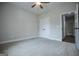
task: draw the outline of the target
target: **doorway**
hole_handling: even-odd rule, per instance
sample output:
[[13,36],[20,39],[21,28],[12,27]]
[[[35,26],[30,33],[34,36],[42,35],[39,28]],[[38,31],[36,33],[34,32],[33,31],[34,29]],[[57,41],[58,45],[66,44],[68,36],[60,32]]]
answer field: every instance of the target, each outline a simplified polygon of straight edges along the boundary
[[63,37],[62,41],[71,43],[75,43],[75,32],[74,28],[75,24],[75,16],[73,12],[72,13],[64,14],[62,16],[62,39]]

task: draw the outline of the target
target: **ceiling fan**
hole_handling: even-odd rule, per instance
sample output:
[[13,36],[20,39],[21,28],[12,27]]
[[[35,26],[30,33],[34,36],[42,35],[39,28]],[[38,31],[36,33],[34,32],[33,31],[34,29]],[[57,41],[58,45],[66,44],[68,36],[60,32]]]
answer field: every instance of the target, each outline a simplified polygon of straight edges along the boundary
[[35,2],[32,6],[32,8],[36,6],[39,6],[42,10],[43,8],[43,4],[47,4],[51,2]]

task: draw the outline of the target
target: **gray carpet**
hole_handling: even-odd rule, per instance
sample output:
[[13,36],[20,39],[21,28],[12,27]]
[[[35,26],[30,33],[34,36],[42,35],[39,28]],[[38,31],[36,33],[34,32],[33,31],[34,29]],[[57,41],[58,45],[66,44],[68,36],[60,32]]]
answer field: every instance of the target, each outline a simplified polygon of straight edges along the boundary
[[75,44],[70,43],[62,42],[51,40],[46,39],[42,38],[37,38],[33,39],[25,40],[19,42],[4,44],[5,45],[1,45],[2,50],[0,50],[4,52],[4,53],[9,55],[10,56],[78,56],[79,55],[79,51],[76,49]]

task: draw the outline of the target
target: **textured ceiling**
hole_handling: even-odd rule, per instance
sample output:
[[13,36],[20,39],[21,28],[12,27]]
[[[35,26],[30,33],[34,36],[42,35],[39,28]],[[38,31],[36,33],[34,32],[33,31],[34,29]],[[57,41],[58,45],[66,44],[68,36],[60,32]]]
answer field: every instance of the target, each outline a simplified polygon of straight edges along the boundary
[[52,10],[54,10],[52,9],[57,7],[55,6],[62,6],[63,4],[67,4],[65,5],[72,3],[70,2],[71,3],[67,2],[51,2],[47,4],[43,4],[43,8],[44,7],[42,10],[39,6],[32,8],[31,7],[33,4],[33,2],[11,2],[13,3],[9,3],[15,5],[19,7],[29,11],[35,14],[43,14],[47,13]]

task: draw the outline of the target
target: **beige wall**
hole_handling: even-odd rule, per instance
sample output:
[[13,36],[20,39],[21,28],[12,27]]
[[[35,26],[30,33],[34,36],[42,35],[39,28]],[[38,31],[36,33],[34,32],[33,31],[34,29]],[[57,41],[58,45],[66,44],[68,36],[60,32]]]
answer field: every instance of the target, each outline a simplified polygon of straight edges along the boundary
[[13,40],[17,39],[30,37],[37,36],[38,27],[37,29],[38,26],[37,25],[38,22],[37,21],[37,16],[35,16],[35,15],[31,13],[26,10],[26,11],[15,6],[7,3],[0,3],[0,42],[11,40]]
[[[50,26],[50,33],[48,38],[54,40],[62,41],[62,21],[61,17],[62,19],[61,15],[68,12],[75,11],[75,3],[59,3],[61,4],[52,5],[52,7],[49,13],[44,14],[39,17],[39,21],[40,19],[41,21],[42,22],[44,18],[49,18]],[[39,32],[39,36],[42,35],[42,34],[43,33]],[[40,25],[38,26],[43,26],[40,22]],[[39,31],[43,31],[42,30],[41,27]],[[44,35],[43,37],[45,37]]]

